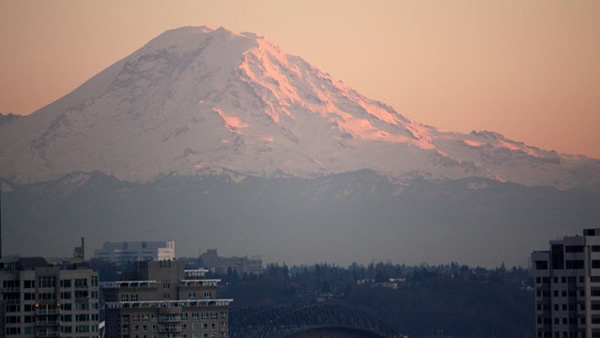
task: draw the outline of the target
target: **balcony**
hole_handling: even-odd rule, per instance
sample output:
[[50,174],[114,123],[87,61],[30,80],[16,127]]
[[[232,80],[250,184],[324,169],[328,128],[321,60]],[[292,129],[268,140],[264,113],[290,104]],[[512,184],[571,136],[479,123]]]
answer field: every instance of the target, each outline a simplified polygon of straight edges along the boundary
[[56,331],[39,331],[41,332],[36,332],[36,337],[60,337],[60,333]]
[[106,282],[100,283],[100,287],[104,289],[108,289],[131,288],[157,288],[157,282],[153,280],[147,280],[145,281],[124,281],[110,282]]
[[47,309],[37,308],[34,312],[38,315],[58,315],[59,313],[60,312],[58,308],[54,309]]
[[162,323],[172,323],[181,322],[181,316],[179,315],[175,315],[177,316],[161,316],[158,321]]
[[138,301],[108,302],[105,303],[105,309],[137,308],[159,308],[161,312],[164,312],[176,310],[180,311],[182,307],[198,306],[217,307],[227,307],[234,299],[211,299],[209,300],[182,300],[160,301]]
[[35,326],[39,327],[48,326],[59,326],[59,321],[57,320],[45,320],[43,321],[37,321],[35,322]]
[[209,270],[207,269],[186,269],[185,272],[185,276],[188,277],[204,277],[207,272],[209,272]]
[[219,279],[207,279],[197,280],[188,279],[184,280],[181,280],[180,283],[181,283],[183,287],[216,287],[221,280]]
[[159,326],[159,333],[179,333],[183,331],[182,326],[180,325],[172,325],[170,326]]
[[4,287],[3,289],[2,287],[2,292],[7,293],[16,293],[20,292],[20,288],[18,287]]

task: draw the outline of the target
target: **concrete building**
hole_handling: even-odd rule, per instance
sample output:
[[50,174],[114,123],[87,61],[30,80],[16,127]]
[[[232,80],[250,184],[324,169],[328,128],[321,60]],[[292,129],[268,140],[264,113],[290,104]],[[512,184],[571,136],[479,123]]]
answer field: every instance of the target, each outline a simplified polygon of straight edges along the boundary
[[585,229],[582,236],[567,236],[562,239],[550,241],[550,250],[533,252],[531,256],[532,264],[532,274],[535,282],[536,330],[536,337],[551,338],[569,338],[573,337],[582,338],[600,338],[600,228],[596,229]]
[[262,271],[262,261],[259,257],[254,258],[244,257],[219,257],[216,249],[210,249],[200,256],[200,261],[203,266],[216,273],[225,274],[229,269],[237,271],[238,275],[249,274],[261,275]]
[[127,280],[102,284],[105,300],[106,322],[106,337],[149,338],[167,337],[196,338],[226,338],[228,334],[228,310],[231,299],[217,299],[217,284],[219,280],[202,279],[207,270],[185,270],[183,261],[145,261],[137,263],[137,271]]
[[0,337],[98,337],[99,311],[99,291],[98,274],[83,263],[61,262],[50,264],[44,258],[38,257],[22,258],[5,258],[0,261],[0,284],[2,288],[0,294]]
[[102,249],[94,250],[94,258],[107,260],[115,263],[118,265],[130,262],[153,260],[157,261],[162,260],[175,260],[175,243],[171,240],[166,241],[143,241],[105,242]]

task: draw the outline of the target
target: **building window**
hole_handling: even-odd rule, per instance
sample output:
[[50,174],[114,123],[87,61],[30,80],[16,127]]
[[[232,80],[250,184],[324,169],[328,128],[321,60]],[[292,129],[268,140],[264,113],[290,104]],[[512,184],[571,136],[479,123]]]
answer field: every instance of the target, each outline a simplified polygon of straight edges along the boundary
[[89,327],[88,325],[79,325],[75,327],[77,329],[74,331],[79,332],[90,332]]
[[548,262],[546,261],[535,261],[535,269],[538,270],[548,270]]
[[75,279],[75,287],[87,287],[87,279],[83,278],[85,279]]
[[20,328],[18,327],[7,327],[6,330],[6,334],[9,335],[20,335],[21,333]]
[[82,298],[87,298],[88,296],[88,291],[75,291],[75,298],[79,299]]
[[20,316],[7,316],[5,317],[6,323],[11,324],[16,323],[20,323]]
[[212,299],[212,297],[211,292],[205,292],[204,295],[204,299]]
[[583,269],[584,267],[584,261],[582,260],[567,260],[566,263],[566,268],[569,269]]
[[56,285],[56,278],[54,277],[39,277],[39,287],[42,288],[54,288]]
[[89,314],[78,314],[75,316],[75,320],[78,321],[82,322],[83,321],[89,321],[90,319]]
[[6,289],[14,289],[18,290],[20,285],[20,281],[18,280],[4,280],[3,283],[3,287]]
[[42,300],[51,300],[55,299],[55,293],[53,292],[41,292],[43,293],[39,293],[39,299]]
[[565,252],[570,253],[576,253],[583,252],[584,250],[584,246],[582,245],[577,245],[573,246],[566,246],[565,248]]

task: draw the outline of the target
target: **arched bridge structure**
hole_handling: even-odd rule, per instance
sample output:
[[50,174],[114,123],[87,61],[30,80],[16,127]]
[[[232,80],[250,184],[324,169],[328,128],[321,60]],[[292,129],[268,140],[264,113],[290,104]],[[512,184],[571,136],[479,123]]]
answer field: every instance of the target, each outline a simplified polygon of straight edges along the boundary
[[363,337],[367,338],[394,337],[401,337],[397,331],[385,322],[370,313],[348,306],[336,304],[318,304],[316,305],[297,305],[275,306],[249,307],[234,309],[230,310],[229,321],[229,331],[230,337],[277,338],[281,337],[296,338],[332,337],[346,338]]

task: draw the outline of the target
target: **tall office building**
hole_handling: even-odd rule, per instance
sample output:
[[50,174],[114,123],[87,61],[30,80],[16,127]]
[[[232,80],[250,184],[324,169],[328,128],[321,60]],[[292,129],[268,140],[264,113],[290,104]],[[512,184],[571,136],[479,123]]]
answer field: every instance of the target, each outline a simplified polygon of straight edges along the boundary
[[138,338],[178,337],[185,338],[226,338],[228,334],[228,310],[231,299],[217,299],[217,286],[218,280],[202,278],[207,270],[184,270],[184,261],[145,261],[137,263],[137,271],[126,281],[102,283],[105,299],[106,321],[106,333],[107,337]]
[[94,258],[107,260],[119,264],[124,264],[130,262],[153,260],[171,260],[175,259],[175,243],[171,240],[165,241],[141,241],[105,242],[102,249],[94,250]]
[[582,236],[567,236],[560,240],[550,241],[550,250],[533,252],[531,256],[532,262],[532,273],[535,282],[536,330],[536,337],[547,338],[600,338],[600,228],[596,229],[585,229]]
[[83,263],[59,262],[52,264],[40,257],[16,258],[7,257],[0,260],[0,284],[2,288],[0,294],[0,337],[98,337],[99,307],[99,295],[98,274]]

